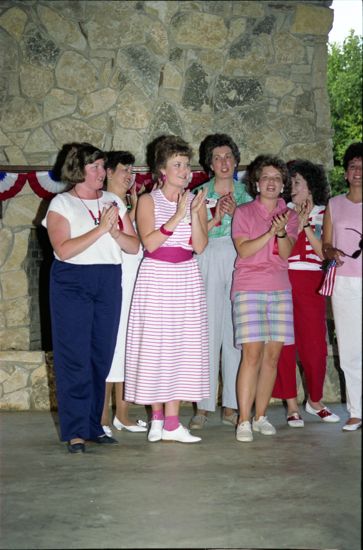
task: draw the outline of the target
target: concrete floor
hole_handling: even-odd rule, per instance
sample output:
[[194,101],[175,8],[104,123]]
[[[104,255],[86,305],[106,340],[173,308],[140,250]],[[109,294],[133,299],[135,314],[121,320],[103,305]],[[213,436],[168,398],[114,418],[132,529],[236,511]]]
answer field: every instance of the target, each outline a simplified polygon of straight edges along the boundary
[[[342,433],[341,424],[329,425],[305,413],[305,429],[292,429],[286,426],[283,406],[270,406],[269,416],[278,430],[276,436],[268,437],[256,433],[254,443],[239,443],[235,440],[232,426],[221,425],[219,413],[213,415],[202,433],[203,443],[189,445],[157,443],[147,443],[144,434],[118,433],[119,445],[105,448],[91,443],[86,454],[70,455],[59,441],[53,415],[46,412],[6,412],[1,414],[1,549],[199,548],[360,550],[361,546],[361,432]],[[345,406],[339,404],[330,406],[345,421],[346,415]],[[182,420],[186,425],[190,417],[190,407],[183,407]],[[143,409],[132,407],[132,416],[142,413]]]

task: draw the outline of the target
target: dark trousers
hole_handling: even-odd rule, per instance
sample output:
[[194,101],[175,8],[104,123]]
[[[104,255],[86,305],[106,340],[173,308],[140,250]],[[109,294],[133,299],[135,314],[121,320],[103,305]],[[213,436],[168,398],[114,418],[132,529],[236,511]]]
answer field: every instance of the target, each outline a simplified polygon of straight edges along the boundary
[[59,417],[62,440],[67,441],[74,438],[93,439],[104,433],[100,423],[104,401],[105,389],[105,381],[111,366],[116,340],[121,308],[121,265],[76,265],[55,260],[52,264],[50,286],[50,298],[54,359]]

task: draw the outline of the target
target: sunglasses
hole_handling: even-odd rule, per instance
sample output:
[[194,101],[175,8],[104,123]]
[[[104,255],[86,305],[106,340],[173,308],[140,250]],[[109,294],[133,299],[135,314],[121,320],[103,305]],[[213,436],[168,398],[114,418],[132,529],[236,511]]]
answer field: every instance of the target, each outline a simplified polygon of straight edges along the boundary
[[359,249],[355,251],[351,255],[344,252],[345,255],[350,257],[354,259],[357,259],[360,255],[362,251],[363,245],[363,237],[361,233],[355,229],[353,228],[345,228],[346,230],[350,230],[356,232],[361,238],[358,245],[359,247]]

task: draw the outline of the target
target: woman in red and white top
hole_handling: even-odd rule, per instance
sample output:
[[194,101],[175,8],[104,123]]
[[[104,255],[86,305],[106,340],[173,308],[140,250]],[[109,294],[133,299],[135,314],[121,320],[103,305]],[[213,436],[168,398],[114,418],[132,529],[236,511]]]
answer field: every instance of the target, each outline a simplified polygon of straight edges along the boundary
[[322,252],[321,236],[323,217],[329,194],[328,182],[323,167],[306,160],[297,160],[288,164],[291,181],[291,194],[292,204],[288,205],[295,209],[299,217],[299,235],[289,258],[289,278],[291,282],[294,314],[295,344],[284,346],[279,358],[278,371],[272,396],[286,400],[287,404],[287,421],[289,426],[295,428],[304,426],[304,422],[299,413],[297,401],[296,366],[296,357],[298,353],[304,372],[308,394],[305,409],[307,413],[320,417],[323,422],[339,422],[340,418],[329,410],[322,402],[326,365],[327,348],[326,339],[326,308],[325,297],[317,294],[324,275],[321,270]]

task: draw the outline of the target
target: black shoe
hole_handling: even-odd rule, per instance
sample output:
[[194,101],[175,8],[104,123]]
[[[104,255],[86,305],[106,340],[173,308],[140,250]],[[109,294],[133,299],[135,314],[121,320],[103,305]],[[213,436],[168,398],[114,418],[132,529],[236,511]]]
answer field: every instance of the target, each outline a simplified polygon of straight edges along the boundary
[[108,436],[106,434],[98,436],[96,439],[92,440],[99,444],[118,444],[118,442],[115,438]]
[[67,442],[67,447],[69,452],[74,454],[75,453],[84,453],[86,449],[85,448],[85,444],[83,443],[75,443]]

